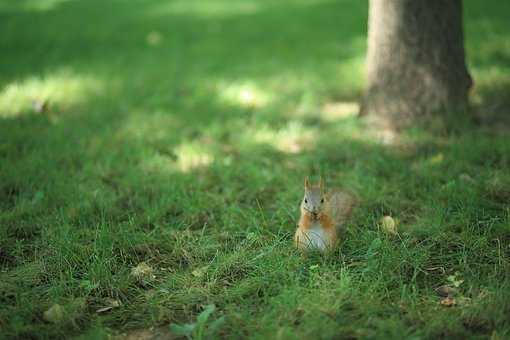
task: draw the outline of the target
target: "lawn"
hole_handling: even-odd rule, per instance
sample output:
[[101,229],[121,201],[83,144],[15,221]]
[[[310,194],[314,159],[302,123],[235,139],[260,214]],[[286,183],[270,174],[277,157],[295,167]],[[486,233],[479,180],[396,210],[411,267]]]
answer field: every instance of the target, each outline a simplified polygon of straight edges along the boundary
[[[465,27],[468,64],[476,84],[470,96],[477,124],[454,112],[450,121],[394,134],[368,126],[354,116],[363,89],[367,2],[356,0],[219,0],[197,1],[0,0],[0,338],[47,339],[78,337],[83,339],[173,337],[169,324],[197,323],[193,336],[267,339],[394,338],[510,338],[510,83],[510,2],[465,0]],[[301,256],[292,246],[305,175],[324,177],[328,186],[340,186],[356,192],[360,201],[342,236],[341,245],[332,254]],[[397,221],[397,234],[386,233],[379,220],[388,214]]]

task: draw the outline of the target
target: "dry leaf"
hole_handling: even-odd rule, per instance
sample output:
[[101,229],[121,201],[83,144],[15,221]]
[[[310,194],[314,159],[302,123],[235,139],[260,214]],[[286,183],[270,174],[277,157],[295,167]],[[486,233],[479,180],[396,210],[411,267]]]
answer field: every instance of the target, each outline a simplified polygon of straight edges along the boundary
[[118,307],[122,304],[121,303],[119,300],[111,299],[106,299],[106,302],[107,300],[109,306],[114,307],[112,308]]
[[98,309],[97,311],[96,309],[96,313],[103,313],[111,310],[112,309],[114,308],[111,306],[106,306],[108,307],[103,307]]
[[122,303],[118,300],[117,300],[109,298],[105,299],[105,305],[107,306],[98,309],[97,308],[96,313],[103,313],[112,310],[112,309],[120,306],[121,304]]
[[456,300],[451,297],[448,296],[440,301],[440,304],[447,307],[451,307],[456,305]]
[[146,37],[146,41],[149,45],[154,46],[156,46],[160,44],[162,40],[162,36],[160,32],[156,31],[151,31]]
[[43,313],[43,319],[48,322],[53,323],[58,323],[62,321],[64,319],[65,311],[64,307],[58,304],[55,304],[48,309],[48,310]]
[[396,221],[390,216],[386,216],[382,217],[380,222],[382,230],[386,233],[391,235],[395,235],[397,234]]
[[131,275],[138,279],[138,280],[149,279],[154,279],[155,277],[153,273],[154,272],[153,268],[148,265],[144,262],[140,262],[136,267],[132,268],[131,273]]
[[202,277],[207,272],[208,266],[203,266],[205,267],[198,268],[192,271],[192,275],[196,277]]

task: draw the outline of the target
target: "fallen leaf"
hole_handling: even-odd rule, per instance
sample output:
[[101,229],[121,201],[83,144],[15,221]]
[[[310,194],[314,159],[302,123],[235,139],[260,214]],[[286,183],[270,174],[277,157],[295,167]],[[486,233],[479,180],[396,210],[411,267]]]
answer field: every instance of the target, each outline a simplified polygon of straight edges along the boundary
[[121,303],[120,301],[115,299],[107,298],[106,301],[109,306],[114,307],[118,307],[122,304]]
[[394,219],[390,216],[385,216],[381,218],[380,222],[382,230],[386,233],[391,235],[395,235],[397,234],[396,223]]
[[153,273],[154,272],[153,268],[148,265],[144,262],[140,262],[136,267],[132,268],[131,273],[131,275],[138,279],[138,280],[149,279],[154,279],[155,277]]
[[109,298],[105,299],[105,306],[96,310],[96,313],[103,313],[112,310],[112,309],[120,306],[121,304],[122,303],[118,300],[117,300]]
[[103,313],[111,310],[112,309],[114,308],[111,306],[107,306],[109,307],[105,307],[99,308],[100,309],[96,310],[96,313]]
[[156,31],[152,31],[147,35],[146,40],[146,41],[149,45],[154,46],[156,46],[160,44],[162,40],[162,36],[160,32]]
[[53,323],[58,323],[62,321],[64,319],[65,311],[64,307],[58,304],[54,304],[47,310],[43,313],[43,319],[48,322]]
[[451,307],[456,305],[456,302],[454,298],[448,296],[449,297],[443,298],[440,302],[440,304],[446,307]]
[[203,266],[205,267],[198,268],[192,271],[192,275],[196,277],[202,277],[207,272],[208,266]]

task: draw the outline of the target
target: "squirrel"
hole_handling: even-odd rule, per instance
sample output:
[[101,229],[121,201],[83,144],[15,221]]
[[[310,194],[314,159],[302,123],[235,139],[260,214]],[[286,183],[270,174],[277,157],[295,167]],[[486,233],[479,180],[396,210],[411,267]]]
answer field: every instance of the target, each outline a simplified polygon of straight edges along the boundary
[[333,249],[337,243],[339,230],[345,223],[350,216],[357,200],[354,195],[343,190],[333,190],[326,193],[324,189],[324,183],[321,177],[318,185],[311,185],[306,176],[304,183],[304,197],[300,206],[301,215],[298,223],[298,227],[295,233],[294,240],[296,247],[302,251],[313,250],[317,250],[321,252],[325,252]]

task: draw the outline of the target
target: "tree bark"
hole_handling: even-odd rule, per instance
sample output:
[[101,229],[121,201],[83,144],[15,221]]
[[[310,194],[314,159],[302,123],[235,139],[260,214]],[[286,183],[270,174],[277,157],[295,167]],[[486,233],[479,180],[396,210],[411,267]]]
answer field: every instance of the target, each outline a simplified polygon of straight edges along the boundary
[[361,114],[374,117],[398,126],[409,125],[419,119],[426,118],[441,112],[467,106],[468,91],[473,83],[466,67],[465,58],[462,13],[462,0],[370,0],[369,7],[367,66],[368,86],[362,104]]

